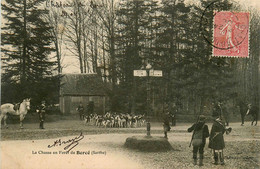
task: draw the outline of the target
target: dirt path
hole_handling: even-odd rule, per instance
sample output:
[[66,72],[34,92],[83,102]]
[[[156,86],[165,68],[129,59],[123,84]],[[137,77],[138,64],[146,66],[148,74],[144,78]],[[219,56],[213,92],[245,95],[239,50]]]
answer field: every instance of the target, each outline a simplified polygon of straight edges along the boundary
[[[52,145],[56,139],[49,139],[17,141],[1,141],[1,168],[6,169],[52,169],[72,169],[70,168],[83,169],[135,169],[160,168],[160,166],[164,164],[166,169],[171,163],[180,168],[186,168],[193,167],[190,158],[190,154],[191,149],[188,148],[189,141],[187,140],[190,138],[189,134],[183,133],[170,133],[169,137],[170,137],[169,141],[176,150],[176,151],[161,153],[144,153],[132,150],[125,149],[123,145],[126,138],[132,136],[132,134],[111,134],[89,135],[85,135],[83,140],[80,141],[78,146],[71,150],[75,152],[75,154],[60,154],[65,152],[63,149],[64,145],[52,148],[48,148],[48,145]],[[237,149],[237,145],[233,147],[234,150],[226,155],[234,154],[234,151],[241,154],[241,156],[245,155],[243,151],[249,151],[245,149],[241,150]],[[59,138],[63,141],[75,138],[77,136],[70,136]],[[210,153],[208,152],[205,155],[205,159],[210,162]],[[205,164],[205,168],[212,167],[209,162]],[[229,164],[234,161],[236,159],[228,159]],[[255,148],[259,147],[259,141],[256,142]],[[227,139],[227,142],[231,142],[235,139]],[[245,146],[245,141],[239,141]],[[248,162],[252,160],[250,156],[247,160]],[[77,150],[81,152],[81,154],[77,154]],[[143,134],[134,134],[138,136]],[[88,153],[88,150],[90,154],[82,154],[84,153]],[[53,154],[55,151],[59,154]],[[209,151],[206,147],[205,151]],[[92,152],[96,152],[96,154],[92,154]],[[160,136],[158,133],[156,136]],[[46,154],[47,153],[52,153],[52,154]],[[254,163],[258,164],[253,160]]]
[[[156,153],[146,153],[134,150],[125,149],[124,144],[126,138],[135,135],[145,135],[145,128],[117,129],[104,129],[91,126],[78,125],[76,120],[68,122],[59,122],[58,124],[52,123],[46,125],[47,129],[43,130],[35,129],[33,124],[28,125],[25,130],[14,129],[15,125],[7,130],[1,130],[2,138],[9,138],[1,142],[1,168],[6,169],[68,169],[74,168],[77,169],[147,169],[198,168],[192,165],[192,148],[188,147],[191,136],[191,133],[187,133],[186,131],[190,124],[180,124],[173,129],[169,134],[169,140],[175,151]],[[211,165],[211,153],[206,144],[205,151],[204,167],[200,168],[253,168],[259,168],[259,164],[260,134],[258,126],[240,126],[238,122],[231,124],[233,130],[229,135],[225,135],[226,146],[225,155],[226,165],[223,167]],[[48,145],[52,145],[58,138],[65,142],[80,135],[80,131],[85,136],[73,150],[76,154],[61,154],[64,150],[65,145],[59,146],[52,148],[48,148]],[[162,136],[162,127],[158,124],[153,123],[152,128],[152,136]],[[57,151],[57,155],[52,153]],[[10,140],[12,138],[19,140]],[[64,137],[67,133],[69,136]],[[76,153],[80,150],[80,154]],[[64,126],[61,128],[58,126]]]
[[[137,168],[135,169],[143,168],[142,166],[134,161],[130,160],[126,154],[113,150],[107,146],[101,144],[103,143],[108,144],[109,142],[113,142],[116,144],[122,143],[122,137],[117,135],[101,135],[97,136],[93,135],[89,135],[82,140],[81,140],[77,146],[71,150],[70,154],[66,154],[64,149],[64,145],[52,148],[46,147],[53,144],[56,139],[37,140],[31,141],[5,141],[1,142],[1,169],[46,169],[69,169],[73,168],[78,169],[106,169],[123,168],[128,169]],[[74,136],[70,137],[65,137],[59,138],[63,141],[67,141],[75,137]],[[73,151],[76,154],[71,154]],[[54,154],[55,151],[58,154]]]

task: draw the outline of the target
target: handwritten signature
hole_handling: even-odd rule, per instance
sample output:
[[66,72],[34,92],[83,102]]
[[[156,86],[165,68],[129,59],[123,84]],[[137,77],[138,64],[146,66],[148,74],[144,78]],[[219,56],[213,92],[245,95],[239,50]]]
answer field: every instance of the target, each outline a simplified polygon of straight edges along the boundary
[[60,140],[62,139],[55,140],[53,144],[52,145],[48,145],[48,148],[50,148],[58,146],[67,145],[64,148],[64,150],[67,150],[68,152],[74,148],[80,143],[78,142],[84,138],[84,134],[83,136],[81,131],[80,135],[68,140],[64,141]]

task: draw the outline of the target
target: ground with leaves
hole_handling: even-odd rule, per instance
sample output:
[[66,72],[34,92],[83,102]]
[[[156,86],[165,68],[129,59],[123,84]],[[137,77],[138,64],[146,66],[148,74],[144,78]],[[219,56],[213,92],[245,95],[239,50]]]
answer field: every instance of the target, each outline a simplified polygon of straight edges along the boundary
[[[260,142],[260,131],[258,126],[251,126],[248,121],[243,127],[238,123],[231,123],[230,126],[234,129],[229,135],[225,135],[226,147],[224,150],[225,160],[225,166],[216,166],[211,164],[212,160],[210,149],[208,147],[208,139],[205,149],[204,167],[193,166],[192,161],[192,147],[189,147],[191,133],[186,132],[187,128],[192,124],[184,123],[179,124],[170,131],[168,140],[174,149],[167,152],[144,152],[136,150],[127,149],[124,145],[126,139],[134,135],[139,136],[145,135],[146,131],[146,127],[132,128],[101,128],[91,125],[85,125],[82,121],[74,120],[58,120],[60,121],[47,123],[45,125],[46,130],[40,130],[37,123],[24,124],[25,129],[20,130],[18,124],[11,124],[8,129],[1,129],[1,149],[9,147],[15,147],[16,144],[23,145],[31,152],[31,149],[37,150],[38,149],[49,151],[46,147],[58,138],[65,140],[73,138],[72,136],[78,136],[82,131],[84,138],[74,150],[101,150],[106,152],[106,157],[88,156],[89,157],[75,156],[76,158],[70,158],[71,162],[66,166],[68,167],[73,164],[74,159],[77,161],[83,157],[83,161],[79,168],[123,168],[121,169],[130,168],[158,169],[187,168],[239,168],[243,169],[248,168],[259,168]],[[151,132],[152,136],[163,136],[163,132],[161,123],[152,123]],[[43,155],[47,161],[53,160],[53,155]],[[32,159],[38,156],[30,156],[29,160]],[[212,123],[208,123],[210,129]],[[58,150],[62,147],[54,147]],[[99,160],[104,161],[101,165]],[[22,147],[19,151],[24,151]],[[93,159],[98,160],[96,163]]]

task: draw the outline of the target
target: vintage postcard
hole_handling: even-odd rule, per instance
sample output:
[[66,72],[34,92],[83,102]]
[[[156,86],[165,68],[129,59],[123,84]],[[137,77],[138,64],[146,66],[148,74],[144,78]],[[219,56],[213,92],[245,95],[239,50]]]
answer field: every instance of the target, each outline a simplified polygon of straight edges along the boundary
[[226,168],[239,169],[260,168],[260,132],[258,123],[260,102],[260,0],[255,0],[1,0],[1,101],[0,116],[1,122],[0,169],[159,169]]

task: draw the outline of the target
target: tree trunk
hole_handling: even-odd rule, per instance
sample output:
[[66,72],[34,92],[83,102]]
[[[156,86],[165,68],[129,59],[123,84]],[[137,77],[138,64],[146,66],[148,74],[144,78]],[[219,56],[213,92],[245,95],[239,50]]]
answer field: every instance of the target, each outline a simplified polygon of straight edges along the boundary
[[25,9],[27,9],[27,5],[26,0],[23,0],[24,9],[23,10],[23,17],[24,21],[23,28],[24,35],[23,40],[23,47],[22,62],[22,71],[21,84],[22,86],[26,85],[24,84],[26,80],[26,60],[27,56],[26,52],[27,44],[27,29],[26,31],[27,23],[27,19],[26,14],[27,10]]

